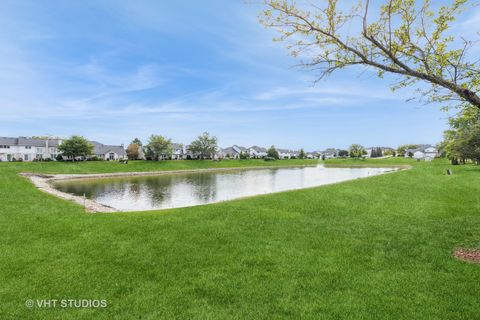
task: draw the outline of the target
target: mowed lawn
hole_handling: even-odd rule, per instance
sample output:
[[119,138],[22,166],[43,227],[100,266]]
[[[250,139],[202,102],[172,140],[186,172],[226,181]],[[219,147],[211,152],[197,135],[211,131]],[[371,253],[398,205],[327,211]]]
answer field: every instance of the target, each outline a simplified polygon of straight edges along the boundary
[[[40,192],[24,178],[18,176],[18,172],[73,173],[164,170],[239,166],[312,164],[316,161],[198,161],[132,162],[127,165],[105,162],[71,163],[0,163],[0,319],[365,319],[480,319],[480,265],[461,261],[451,257],[455,247],[480,248],[480,166],[452,166],[441,160],[428,164],[401,159],[363,161],[336,160],[329,163],[378,165],[398,163],[414,165],[411,170],[310,189],[261,196],[217,204],[172,210],[128,213],[88,214],[79,206]],[[98,309],[26,308],[26,299],[107,299],[108,307]],[[444,175],[447,168],[453,169],[453,176]]]

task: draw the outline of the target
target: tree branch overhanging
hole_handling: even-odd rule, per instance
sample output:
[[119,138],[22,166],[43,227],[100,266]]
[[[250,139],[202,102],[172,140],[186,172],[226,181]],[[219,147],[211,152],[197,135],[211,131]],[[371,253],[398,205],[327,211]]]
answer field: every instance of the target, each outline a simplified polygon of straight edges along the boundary
[[[280,34],[279,41],[293,40],[289,47],[293,55],[308,61],[301,64],[304,68],[321,71],[320,79],[339,69],[354,65],[365,65],[378,70],[380,77],[384,73],[391,73],[399,75],[404,78],[395,88],[410,85],[414,82],[421,81],[428,83],[435,90],[425,89],[429,101],[445,102],[459,99],[480,109],[480,67],[478,61],[468,62],[468,51],[474,43],[461,38],[463,45],[459,48],[451,48],[459,45],[454,38],[446,34],[456,15],[466,7],[468,0],[454,0],[450,6],[443,6],[434,11],[428,0],[387,0],[385,4],[378,9],[378,18],[370,24],[368,20],[371,8],[369,0],[363,1],[363,7],[355,7],[348,13],[344,13],[336,7],[338,0],[328,0],[327,6],[323,8],[317,5],[311,7],[312,10],[303,10],[288,0],[265,0],[266,9],[261,20],[264,25],[278,30]],[[358,22],[357,18],[361,18],[361,31],[354,37],[348,35],[341,27]]]

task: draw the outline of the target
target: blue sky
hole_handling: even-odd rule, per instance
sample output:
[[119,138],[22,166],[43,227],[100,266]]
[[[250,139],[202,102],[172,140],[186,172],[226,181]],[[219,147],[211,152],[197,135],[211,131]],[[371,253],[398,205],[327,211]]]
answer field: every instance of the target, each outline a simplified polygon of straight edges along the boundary
[[[346,147],[354,142],[369,146],[395,146],[405,143],[437,143],[446,127],[447,115],[439,110],[438,106],[405,101],[412,95],[409,90],[391,93],[388,81],[376,79],[373,72],[358,69],[342,71],[312,86],[315,74],[292,67],[298,62],[288,56],[282,44],[271,42],[273,33],[259,25],[257,18],[260,7],[240,1],[89,1],[12,1],[2,0],[0,4],[0,105],[1,118],[0,136],[37,135],[48,134],[62,136],[78,134],[106,143],[127,144],[136,136],[144,140],[152,133],[165,135],[175,141],[187,143],[204,131],[217,135],[221,146],[236,144],[247,146],[258,145],[316,150],[331,147]],[[479,29],[480,13],[472,10],[455,28],[466,33]]]

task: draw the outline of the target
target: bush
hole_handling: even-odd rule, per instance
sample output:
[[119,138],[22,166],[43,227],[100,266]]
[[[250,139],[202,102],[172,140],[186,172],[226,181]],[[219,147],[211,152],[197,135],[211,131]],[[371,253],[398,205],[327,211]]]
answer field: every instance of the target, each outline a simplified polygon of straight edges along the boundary
[[59,161],[63,161],[64,160],[62,156],[63,155],[58,154],[56,157],[56,160]]
[[274,161],[277,160],[273,157],[266,157],[265,156],[264,161]]

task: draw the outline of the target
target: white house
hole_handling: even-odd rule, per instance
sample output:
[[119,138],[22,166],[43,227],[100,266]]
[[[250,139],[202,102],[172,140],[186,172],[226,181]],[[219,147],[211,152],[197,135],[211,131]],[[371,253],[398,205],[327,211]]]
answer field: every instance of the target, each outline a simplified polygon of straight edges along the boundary
[[314,159],[319,157],[319,153],[315,151],[313,152],[307,152],[306,154],[306,158],[309,159]]
[[244,152],[248,154],[248,150],[244,147],[233,145],[233,146],[225,148],[220,150],[219,155],[220,157],[227,158],[237,159],[240,158],[240,153]]
[[172,160],[181,160],[186,159],[186,155],[187,155],[186,149],[183,144],[175,143],[173,143],[172,146]]
[[34,138],[20,137],[16,138],[10,137],[0,137],[0,161],[29,161],[47,159],[55,160],[59,152],[57,148],[61,143],[63,139],[53,138]]
[[336,158],[338,155],[339,150],[334,148],[329,148],[324,151],[320,152],[320,155],[322,159],[327,159]]
[[267,156],[267,149],[262,147],[257,146],[253,146],[249,148],[248,147],[248,152],[251,158],[263,158]]
[[106,160],[113,160],[126,159],[127,155],[123,145],[105,145],[95,141],[89,141],[90,143],[94,145],[94,147],[93,151],[94,155],[101,159]]
[[432,161],[438,154],[438,152],[436,148],[430,145],[422,145],[418,147],[420,148],[414,149],[409,149],[405,150],[405,156],[406,158],[411,157],[417,160],[419,160]]
[[298,157],[298,151],[296,151],[285,149],[277,149],[279,156],[280,159],[289,159],[294,157]]

